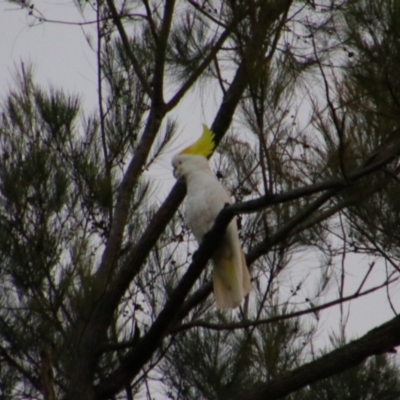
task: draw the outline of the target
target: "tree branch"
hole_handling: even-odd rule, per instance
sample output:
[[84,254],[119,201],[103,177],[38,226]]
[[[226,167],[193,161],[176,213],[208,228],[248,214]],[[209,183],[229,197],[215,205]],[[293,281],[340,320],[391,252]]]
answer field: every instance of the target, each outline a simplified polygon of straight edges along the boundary
[[219,331],[226,330],[245,329],[243,328],[251,327],[273,323],[284,320],[297,317],[311,313],[314,313],[351,300],[367,295],[387,286],[388,285],[398,280],[400,278],[396,278],[388,281],[387,280],[382,284],[361,292],[357,292],[351,295],[340,298],[326,303],[319,306],[312,307],[302,310],[283,315],[280,315],[269,318],[251,321],[247,320],[239,322],[235,322],[222,324],[211,323],[199,320],[184,324],[179,325],[169,330],[172,335],[196,327]]
[[267,194],[256,199],[230,205],[229,207],[235,214],[252,213],[274,205],[281,204],[320,192],[327,190],[339,190],[349,186],[364,177],[380,169],[400,153],[400,139],[398,139],[396,144],[391,144],[378,156],[375,151],[362,166],[354,169],[347,175],[347,179],[340,178],[329,180],[314,184],[305,186],[275,195]]
[[[146,229],[120,269],[116,277],[105,298],[101,300],[103,306],[108,308],[109,305],[116,307],[120,298],[128,287],[131,281],[141,269],[146,259],[152,248],[172,218],[183,199],[186,193],[184,185],[176,183],[162,205],[151,220]],[[233,115],[245,89],[247,80],[246,70],[242,64],[238,67],[234,78],[224,98],[212,125],[212,129],[215,134],[217,144],[227,131],[231,123]]]
[[[212,293],[213,289],[213,283],[210,281],[205,284],[195,292],[187,298],[187,299],[180,308],[176,316],[176,321],[180,321],[187,316],[192,309],[202,302],[206,300],[208,296]],[[172,330],[175,328],[171,328],[171,332]]]
[[49,348],[43,348],[40,353],[41,360],[40,371],[41,382],[42,384],[42,389],[44,400],[56,400],[56,395],[54,383],[53,363],[52,362],[51,352]]
[[130,42],[125,30],[121,21],[121,17],[118,12],[116,8],[113,0],[106,0],[106,1],[111,13],[113,21],[117,28],[119,33],[126,52],[131,62],[135,72],[142,85],[143,89],[147,94],[152,99],[153,92],[147,80],[135,55],[132,50]]
[[199,277],[218,245],[228,225],[234,216],[232,212],[225,210],[227,212],[221,212],[217,218],[213,229],[206,235],[197,252],[194,260],[181,280],[164,307],[148,331],[139,341],[136,347],[124,357],[121,362],[121,366],[95,387],[95,398],[101,400],[111,397],[124,387],[140,370],[150,359],[159,346],[171,327],[176,322],[176,314],[187,295],[194,284]]
[[249,399],[256,400],[273,400],[280,399],[295,391],[320,380],[342,372],[358,365],[371,356],[395,351],[394,348],[400,344],[400,315],[390,321],[370,331],[360,339],[353,341],[348,344],[294,370],[286,373],[282,375],[278,378],[268,383],[259,384],[254,388],[238,395],[234,400],[245,400]]
[[164,13],[158,39],[156,42],[155,59],[154,67],[153,84],[153,92],[152,101],[157,104],[164,104],[163,91],[164,81],[164,77],[165,59],[170,30],[172,22],[172,18],[175,4],[175,0],[166,0],[165,2]]
[[220,36],[213,48],[200,64],[199,66],[189,77],[182,85],[175,94],[170,100],[165,107],[169,110],[173,109],[180,101],[193,84],[195,83],[200,76],[213,60],[225,41],[229,36],[233,29],[234,25],[232,22],[227,28]]
[[34,388],[41,392],[42,388],[40,381],[35,377],[32,375],[22,366],[11,357],[8,352],[4,347],[0,345],[0,354],[3,358],[8,364],[8,365],[16,370],[26,379],[31,383]]
[[[246,263],[249,266],[261,256],[267,253],[273,245],[277,244],[283,240],[308,228],[328,218],[345,207],[356,204],[376,192],[384,188],[388,181],[383,179],[375,185],[368,188],[361,199],[357,198],[346,199],[325,211],[321,213],[311,220],[306,219],[312,214],[323,204],[339,191],[338,190],[333,193],[324,194],[308,205],[294,217],[268,238],[254,246],[246,255]],[[297,189],[277,195],[269,195],[263,196],[258,199],[231,205],[227,207],[237,215],[243,210],[246,212],[254,212],[266,207],[287,202],[293,200],[315,193],[314,190],[325,190],[322,188],[329,188],[330,184],[337,185],[341,181],[344,189],[348,187],[346,179],[342,178],[341,180],[335,180],[325,182]],[[205,300],[212,292],[212,284],[210,281],[193,294],[184,302],[179,311],[177,319],[181,320],[195,307],[201,302]]]
[[[138,244],[144,245],[142,239],[146,241],[147,246],[136,246],[129,256],[129,261],[134,262],[135,268],[129,263],[124,263],[114,280],[110,282],[110,273],[114,268],[120,246],[132,189],[140,171],[141,163],[147,155],[153,136],[160,126],[162,118],[167,111],[161,104],[153,101],[147,125],[141,141],[121,184],[117,200],[115,216],[108,241],[101,264],[95,278],[97,282],[94,286],[105,288],[108,282],[108,287],[98,301],[83,335],[80,345],[82,352],[82,360],[79,366],[74,372],[78,381],[78,375],[85,375],[88,384],[96,360],[98,347],[101,343],[111,319],[121,297],[135,275],[142,267],[152,247],[164,229],[183,197],[182,191],[175,186],[173,196],[169,196],[170,201],[164,203],[163,207],[171,206],[169,212],[164,208],[158,212],[168,215],[160,224],[152,225],[150,229],[145,231],[147,236],[140,239]],[[103,399],[118,392],[135,376],[158,348],[175,318],[180,304],[182,304],[190,289],[204,267],[198,262],[203,258],[207,260],[211,255],[203,251],[203,255],[199,256],[189,269],[154,323],[132,351],[128,353],[121,365],[94,389],[95,398]],[[216,133],[216,143],[220,141],[230,125],[233,115],[246,87],[252,64],[256,61],[260,54],[253,48],[239,66],[211,128]],[[221,214],[217,221],[226,220],[221,226],[216,225],[215,229],[224,232],[226,226],[234,216],[232,212],[228,211]],[[272,14],[277,18],[284,9],[283,3],[289,8],[291,1],[279,2],[279,7],[274,7]],[[274,21],[267,8],[263,11],[270,16],[270,24]],[[218,236],[211,244],[211,249],[215,249]],[[255,47],[260,46],[260,52],[264,42],[257,42]],[[93,342],[94,333],[98,340]],[[132,256],[140,254],[141,258]]]
[[[135,376],[143,365],[150,359],[153,353],[158,347],[162,340],[169,330],[173,322],[176,321],[180,303],[181,305],[194,283],[199,276],[203,269],[207,260],[211,257],[218,244],[218,241],[229,223],[236,213],[234,206],[228,206],[220,212],[213,228],[200,246],[195,260],[191,265],[172,295],[170,299],[153,324],[148,332],[138,343],[137,347],[130,352],[125,358],[121,366],[102,383],[96,389],[98,399],[102,399],[115,393]],[[284,236],[292,229],[318,208],[322,204],[344,187],[346,181],[342,179],[344,183],[322,195],[307,207],[286,225],[286,230],[280,233]],[[373,173],[380,165],[380,161],[362,169],[362,173],[357,169],[351,175],[353,179],[362,177],[367,173]],[[324,184],[316,187],[325,187]]]

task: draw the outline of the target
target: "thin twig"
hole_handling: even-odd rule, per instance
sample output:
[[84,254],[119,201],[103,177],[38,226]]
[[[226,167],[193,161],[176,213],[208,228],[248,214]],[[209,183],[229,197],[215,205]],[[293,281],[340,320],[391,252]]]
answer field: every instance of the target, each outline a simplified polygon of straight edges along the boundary
[[280,315],[264,319],[257,319],[253,321],[245,321],[220,324],[212,323],[200,320],[180,325],[171,329],[169,333],[174,334],[190,329],[199,327],[216,331],[241,329],[274,323],[280,321],[294,318],[323,310],[333,306],[342,304],[349,301],[372,293],[400,279],[400,278],[394,278],[379,285],[360,293],[357,291],[352,295],[340,297],[337,299],[326,303],[322,305],[308,308],[304,310],[298,311],[284,315]]

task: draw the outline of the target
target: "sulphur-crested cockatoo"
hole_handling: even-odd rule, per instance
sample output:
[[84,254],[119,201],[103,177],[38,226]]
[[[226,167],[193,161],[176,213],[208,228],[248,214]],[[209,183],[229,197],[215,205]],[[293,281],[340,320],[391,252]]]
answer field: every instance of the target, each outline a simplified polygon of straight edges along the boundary
[[[185,205],[185,213],[187,222],[198,242],[201,243],[205,234],[210,231],[213,226],[217,216],[227,203],[231,203],[231,196],[220,183],[210,168],[207,159],[212,153],[215,146],[213,133],[204,125],[203,134],[199,140],[173,157],[172,162],[174,169],[174,174],[177,179],[185,181],[187,188],[187,195]],[[216,304],[218,309],[233,308],[239,306],[243,299],[252,289],[250,278],[244,255],[240,245],[237,228],[236,219],[233,219],[228,226],[222,241],[212,257],[213,265],[213,281]]]

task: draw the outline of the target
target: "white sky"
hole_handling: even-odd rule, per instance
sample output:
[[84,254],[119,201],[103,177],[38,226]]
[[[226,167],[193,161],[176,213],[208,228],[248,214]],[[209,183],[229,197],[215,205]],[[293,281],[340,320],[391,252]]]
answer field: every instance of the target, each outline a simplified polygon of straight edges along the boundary
[[[87,112],[95,109],[97,102],[96,71],[95,55],[86,42],[83,29],[77,26],[48,23],[32,27],[28,26],[34,21],[27,15],[27,10],[21,10],[16,6],[0,0],[0,98],[4,99],[7,89],[12,83],[12,77],[20,61],[34,64],[36,81],[44,85],[52,85],[63,88],[72,94],[79,94]],[[381,291],[368,297],[353,301],[351,307],[351,315],[347,331],[350,337],[361,334],[393,317],[387,304],[385,291]],[[199,96],[193,96],[180,105],[176,116],[180,123],[178,132],[196,129],[194,136],[200,134],[202,122],[210,124],[214,115],[216,100],[216,93],[210,93],[211,104],[199,103]],[[82,21],[81,17],[72,1],[51,1],[37,0],[35,5],[47,18],[66,21]],[[338,313],[336,308],[322,312],[323,320],[320,331],[325,328],[336,326]],[[368,262],[359,257],[349,256],[346,261],[355,275],[368,267]],[[172,176],[169,170],[169,161],[161,163],[160,181],[167,180],[172,183]],[[184,140],[177,139],[171,150],[173,152],[181,146]],[[291,281],[295,282],[298,271],[294,267]],[[300,263],[313,258],[308,254]],[[393,297],[399,299],[399,293],[392,293]],[[159,173],[155,169],[150,175],[155,176]],[[350,278],[347,285],[353,285]],[[396,301],[399,310],[400,301]]]
[[[0,83],[2,88],[9,85],[17,66],[23,61],[27,64],[31,63],[35,68],[35,75],[37,82],[46,85],[62,86],[71,93],[82,95],[82,101],[90,107],[95,107],[96,101],[96,68],[95,55],[86,42],[82,28],[77,26],[48,23],[35,26],[30,26],[34,21],[28,14],[27,10],[23,10],[18,6],[2,0],[0,4],[0,34],[2,39],[0,43]],[[82,19],[72,1],[46,1],[40,0],[33,3],[47,18],[68,21],[81,21]]]

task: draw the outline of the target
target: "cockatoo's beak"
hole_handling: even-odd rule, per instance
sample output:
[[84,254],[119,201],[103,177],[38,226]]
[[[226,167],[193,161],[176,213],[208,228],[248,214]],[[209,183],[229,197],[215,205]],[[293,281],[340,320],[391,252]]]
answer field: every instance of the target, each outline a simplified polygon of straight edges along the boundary
[[176,179],[180,182],[185,182],[185,178],[182,174],[182,172],[179,167],[178,168],[174,168],[173,170],[173,174]]

